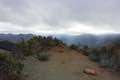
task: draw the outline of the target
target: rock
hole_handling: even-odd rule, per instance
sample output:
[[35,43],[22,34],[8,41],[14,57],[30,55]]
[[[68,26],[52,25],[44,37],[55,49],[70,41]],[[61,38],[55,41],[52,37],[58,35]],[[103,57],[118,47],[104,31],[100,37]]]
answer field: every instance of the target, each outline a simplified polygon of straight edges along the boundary
[[86,68],[82,71],[85,73],[89,75],[91,75],[96,76],[97,74],[96,70],[90,68]]

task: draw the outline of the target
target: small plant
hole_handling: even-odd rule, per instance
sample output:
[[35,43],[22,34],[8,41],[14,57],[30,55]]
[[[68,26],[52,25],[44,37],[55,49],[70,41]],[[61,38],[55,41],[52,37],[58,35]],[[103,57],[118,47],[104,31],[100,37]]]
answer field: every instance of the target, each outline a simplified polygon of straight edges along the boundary
[[37,54],[37,56],[38,60],[43,61],[48,61],[49,57],[48,53],[44,52]]
[[0,73],[1,74],[0,77],[2,80],[19,80],[21,76],[21,72],[24,66],[25,65],[21,64],[21,63],[15,56],[14,57],[12,53],[2,52],[0,52],[0,70],[1,68]]
[[69,48],[77,50],[78,48],[78,46],[73,44],[69,46],[71,47]]
[[0,61],[5,60],[7,56],[6,55],[6,54],[0,52]]
[[89,56],[91,60],[98,62],[100,61],[100,54],[101,54],[99,50],[96,48],[92,48],[94,49],[91,49],[87,52],[89,53],[88,56]]

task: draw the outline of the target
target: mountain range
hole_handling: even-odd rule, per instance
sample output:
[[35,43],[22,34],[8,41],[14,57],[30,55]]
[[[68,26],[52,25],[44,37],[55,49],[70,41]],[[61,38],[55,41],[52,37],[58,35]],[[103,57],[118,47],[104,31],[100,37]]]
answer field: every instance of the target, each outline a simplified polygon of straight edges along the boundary
[[0,41],[4,41],[17,42],[23,40],[21,39],[28,40],[34,36],[33,34],[0,34]]
[[[120,34],[113,34],[99,35],[87,34],[83,34],[81,35],[74,36],[72,35],[52,35],[52,36],[57,38],[61,40],[65,43],[69,45],[73,44],[78,45],[85,46],[83,45],[88,45],[90,47],[99,47],[103,46],[106,42],[112,41],[117,39],[118,40],[119,39],[120,41]],[[23,40],[21,39],[28,40],[34,36],[36,35],[30,34],[0,34],[0,41],[8,41],[15,42]]]
[[81,45],[82,46],[86,45],[90,47],[100,47],[105,45],[105,43],[110,42],[116,40],[120,40],[120,34],[112,34],[100,35],[86,34],[81,34],[83,35],[76,36],[64,35],[56,36],[57,38],[63,41],[63,42],[68,44],[69,45],[73,44],[77,45]]

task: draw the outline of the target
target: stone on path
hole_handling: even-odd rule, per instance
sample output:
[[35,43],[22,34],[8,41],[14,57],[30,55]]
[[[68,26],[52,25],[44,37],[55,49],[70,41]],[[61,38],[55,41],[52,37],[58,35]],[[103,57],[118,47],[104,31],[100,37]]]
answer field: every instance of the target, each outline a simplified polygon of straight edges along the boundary
[[97,71],[93,69],[89,68],[85,68],[83,71],[84,73],[95,76],[97,75]]

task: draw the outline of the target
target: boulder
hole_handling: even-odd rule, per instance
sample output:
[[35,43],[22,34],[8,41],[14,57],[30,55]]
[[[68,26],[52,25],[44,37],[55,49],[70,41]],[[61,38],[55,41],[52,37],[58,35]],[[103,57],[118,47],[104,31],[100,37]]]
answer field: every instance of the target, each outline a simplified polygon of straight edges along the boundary
[[86,68],[82,71],[86,74],[96,76],[97,75],[97,71],[93,69],[89,68]]

